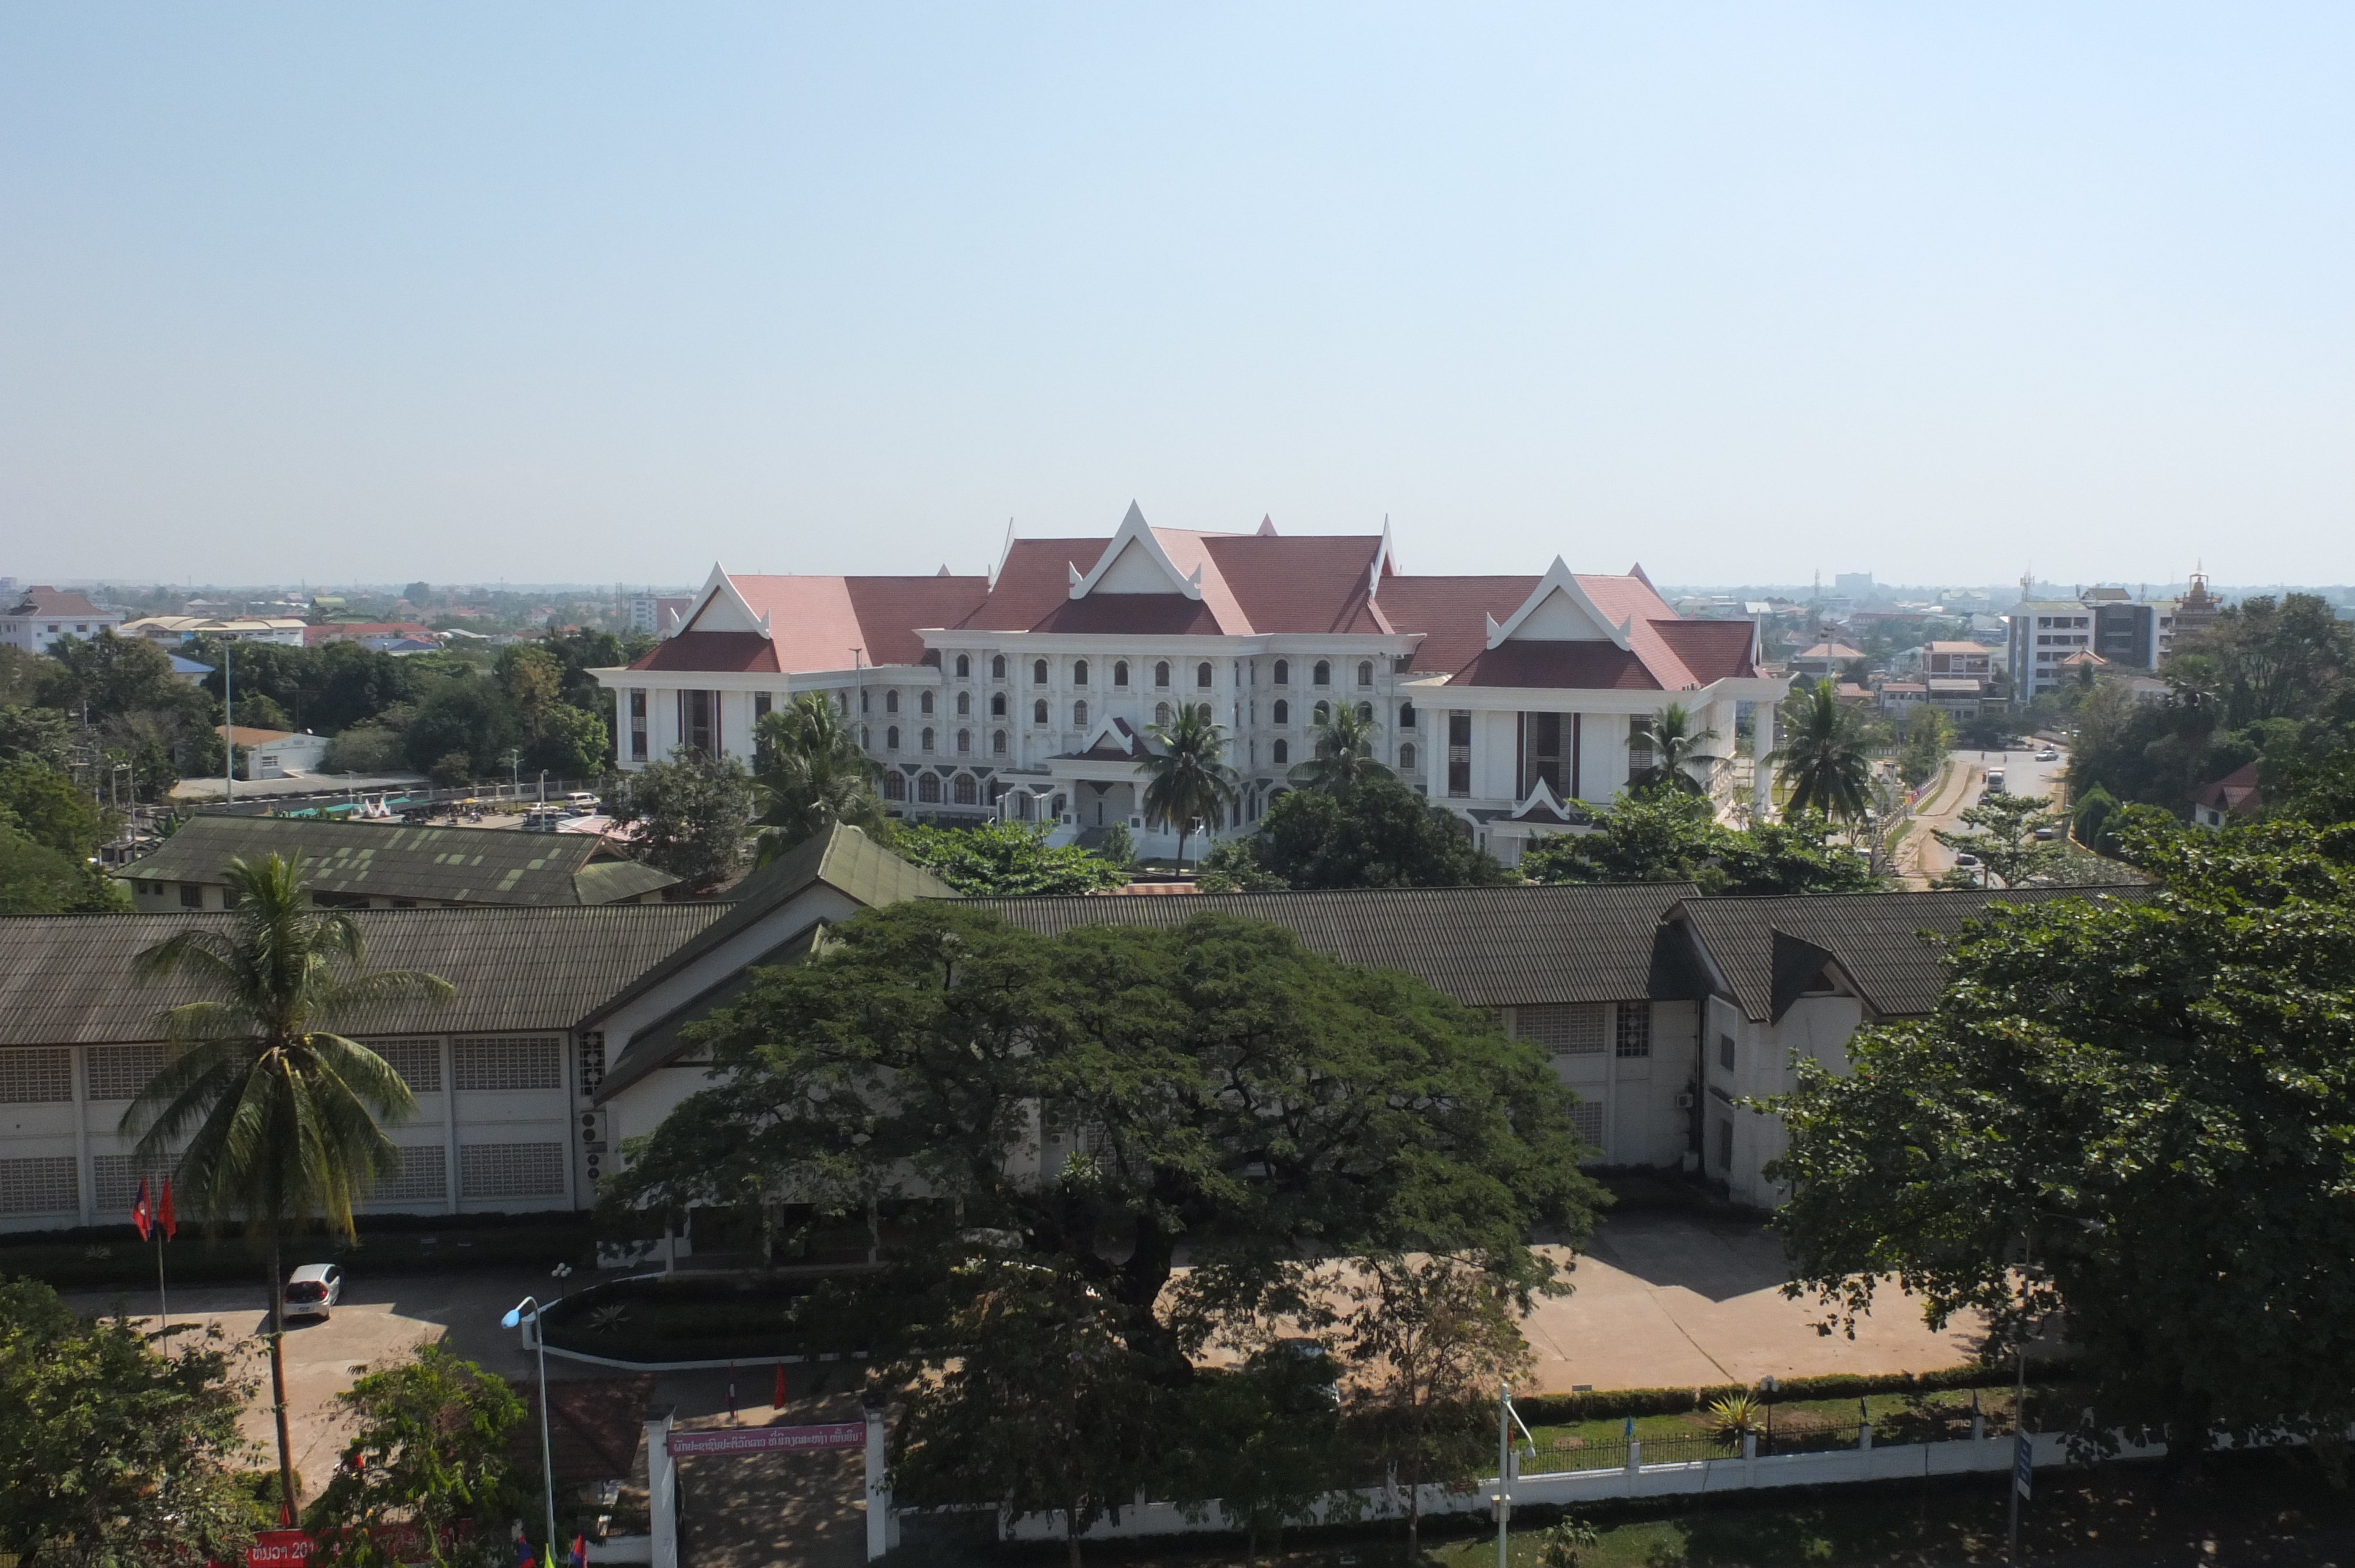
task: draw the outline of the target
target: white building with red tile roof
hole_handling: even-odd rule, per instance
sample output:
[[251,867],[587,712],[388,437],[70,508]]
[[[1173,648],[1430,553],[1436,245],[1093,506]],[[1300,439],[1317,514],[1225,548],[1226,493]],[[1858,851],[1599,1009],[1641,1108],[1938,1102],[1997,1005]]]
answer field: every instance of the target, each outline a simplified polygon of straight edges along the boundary
[[37,653],[45,652],[57,641],[68,636],[89,641],[102,630],[119,628],[125,620],[122,612],[100,608],[80,592],[35,585],[9,600],[0,601],[0,643]]
[[1313,751],[1313,725],[1336,702],[1363,708],[1376,720],[1380,760],[1465,818],[1478,841],[1511,862],[1529,837],[1577,829],[1584,806],[1607,802],[1651,762],[1633,732],[1668,702],[1682,703],[1730,753],[1738,704],[1779,702],[1788,683],[1757,673],[1754,624],[1680,619],[1642,575],[1575,575],[1559,559],[1541,576],[1414,577],[1399,571],[1390,535],[1282,536],[1265,521],[1254,534],[1154,528],[1135,504],[1110,538],[1011,538],[989,577],[732,576],[718,567],[654,652],[632,666],[592,672],[615,694],[617,750],[625,771],[688,749],[751,758],[758,718],[804,691],[827,692],[860,730],[895,811],[949,821],[996,815],[1054,822],[1058,836],[1088,838],[1124,822],[1148,854],[1175,847],[1144,821],[1138,764],[1150,729],[1185,704],[1207,705],[1225,732],[1242,794],[1234,826],[1255,821]]

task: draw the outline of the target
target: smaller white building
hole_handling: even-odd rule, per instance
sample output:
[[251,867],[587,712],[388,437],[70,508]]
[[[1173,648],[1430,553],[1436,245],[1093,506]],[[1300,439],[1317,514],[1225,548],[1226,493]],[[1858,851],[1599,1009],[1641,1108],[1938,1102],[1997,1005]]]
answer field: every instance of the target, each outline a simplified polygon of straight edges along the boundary
[[35,585],[0,610],[0,643],[35,653],[48,653],[55,643],[67,636],[88,641],[101,631],[121,627],[124,620],[121,612],[101,609],[81,593]]
[[247,768],[240,776],[250,779],[263,779],[319,771],[331,738],[306,732],[289,732],[248,726],[216,726],[216,733],[248,753]]

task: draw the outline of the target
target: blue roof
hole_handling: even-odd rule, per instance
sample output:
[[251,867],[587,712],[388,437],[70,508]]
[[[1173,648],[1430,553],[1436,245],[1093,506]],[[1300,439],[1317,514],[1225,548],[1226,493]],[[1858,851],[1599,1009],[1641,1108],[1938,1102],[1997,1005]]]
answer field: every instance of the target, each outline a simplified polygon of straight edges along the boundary
[[214,673],[214,667],[176,655],[170,655],[174,673],[180,675],[203,675]]

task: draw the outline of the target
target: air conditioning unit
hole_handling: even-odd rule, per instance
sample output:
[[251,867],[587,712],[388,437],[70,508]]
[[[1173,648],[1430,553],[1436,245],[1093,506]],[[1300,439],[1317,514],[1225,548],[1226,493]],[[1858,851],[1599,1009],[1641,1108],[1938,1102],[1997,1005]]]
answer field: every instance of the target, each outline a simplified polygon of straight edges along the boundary
[[1681,1110],[1690,1110],[1696,1103],[1696,1097],[1691,1092],[1681,1092],[1676,1097],[1676,1107]]
[[581,1139],[584,1147],[593,1151],[602,1151],[609,1145],[609,1111],[602,1107],[580,1112]]

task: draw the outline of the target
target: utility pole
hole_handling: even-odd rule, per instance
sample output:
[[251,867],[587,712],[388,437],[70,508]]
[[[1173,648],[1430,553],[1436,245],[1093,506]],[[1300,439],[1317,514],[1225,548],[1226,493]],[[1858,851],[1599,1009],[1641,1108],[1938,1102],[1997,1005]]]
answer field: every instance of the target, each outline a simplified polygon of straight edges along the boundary
[[223,641],[225,775],[225,804],[233,801],[234,769],[234,753],[233,661],[230,652],[234,639],[224,635]]
[[[2025,1404],[2025,1331],[2016,1347],[2017,1372],[2014,1415],[2015,1445],[2012,1482],[2009,1491],[2008,1563],[2016,1568],[2019,1561],[2019,1533],[2022,1499],[2030,1487],[2032,1469],[2032,1451],[2028,1436]],[[2033,1239],[2024,1232],[2020,1287],[2024,1302],[2029,1285],[2028,1271]]]
[[1508,1568],[1508,1536],[1511,1502],[1509,1482],[1510,1458],[1509,1429],[1510,1424],[1509,1383],[1500,1382],[1498,1414],[1498,1476],[1496,1515],[1497,1526],[1497,1568]]

